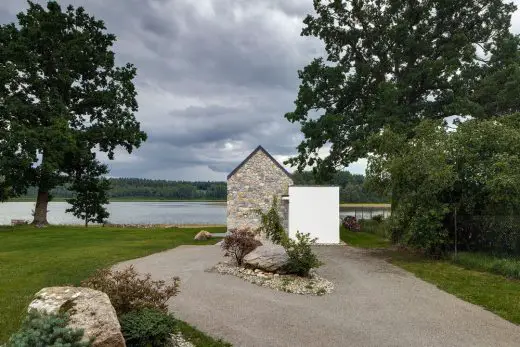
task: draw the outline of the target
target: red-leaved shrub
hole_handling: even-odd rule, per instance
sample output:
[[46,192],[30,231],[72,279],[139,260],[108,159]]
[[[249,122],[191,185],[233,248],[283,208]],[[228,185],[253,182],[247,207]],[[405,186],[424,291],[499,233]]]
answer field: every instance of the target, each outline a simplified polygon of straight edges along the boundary
[[255,238],[255,234],[248,229],[241,229],[237,230],[231,230],[229,235],[225,237],[222,243],[222,248],[226,251],[225,255],[233,257],[238,265],[242,265],[243,260],[246,255],[262,244],[262,243]]
[[125,269],[120,271],[113,271],[109,269],[103,269],[99,270],[90,278],[80,283],[82,286],[98,290],[107,294],[118,316],[132,311],[146,308],[159,310],[165,312],[167,311],[166,301],[170,298],[176,295],[179,291],[179,277],[172,277],[173,284],[167,285],[165,281],[153,281],[149,273],[142,276],[135,270],[133,266],[130,266]]
[[361,229],[361,227],[359,223],[356,218],[357,217],[351,216],[346,216],[343,220],[342,225],[347,229],[354,232],[359,232]]

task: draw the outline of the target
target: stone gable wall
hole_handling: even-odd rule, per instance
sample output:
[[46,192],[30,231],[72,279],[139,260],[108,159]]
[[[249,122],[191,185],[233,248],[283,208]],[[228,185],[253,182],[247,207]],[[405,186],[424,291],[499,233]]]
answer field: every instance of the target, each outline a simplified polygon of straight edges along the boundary
[[281,195],[288,195],[288,187],[293,184],[292,179],[285,174],[263,151],[259,150],[241,167],[228,179],[227,186],[227,230],[238,228],[250,228],[255,231],[260,225],[260,217],[253,211],[259,208],[265,211],[269,209],[272,203],[273,194],[277,196],[281,215],[286,229],[288,229],[288,223],[287,202],[281,202]]

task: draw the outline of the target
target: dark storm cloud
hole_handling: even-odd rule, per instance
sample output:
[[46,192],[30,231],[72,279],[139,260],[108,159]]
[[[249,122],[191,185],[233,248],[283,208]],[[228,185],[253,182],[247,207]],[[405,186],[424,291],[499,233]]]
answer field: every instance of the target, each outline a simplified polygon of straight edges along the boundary
[[[118,64],[132,62],[139,69],[136,83],[140,108],[136,116],[149,136],[148,141],[131,155],[121,152],[110,165],[112,176],[164,178],[169,179],[225,179],[227,173],[258,145],[263,145],[275,156],[286,157],[295,153],[295,146],[300,142],[298,127],[286,121],[282,115],[292,109],[298,86],[297,71],[321,52],[321,45],[314,40],[300,37],[303,17],[312,10],[312,0],[267,0],[263,1],[223,0],[70,0],[74,6],[84,6],[88,12],[103,20],[109,32],[115,33],[118,38],[114,48]],[[17,0],[1,0],[0,5],[0,19],[3,23],[15,20],[15,14],[26,7],[25,1]]]

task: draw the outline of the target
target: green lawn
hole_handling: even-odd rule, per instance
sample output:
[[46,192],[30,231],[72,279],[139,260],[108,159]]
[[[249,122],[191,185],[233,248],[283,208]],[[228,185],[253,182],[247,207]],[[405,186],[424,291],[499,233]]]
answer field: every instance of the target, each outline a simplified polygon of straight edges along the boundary
[[[379,253],[392,263],[412,273],[418,277],[435,285],[439,288],[469,302],[480,306],[516,324],[520,324],[520,281],[492,273],[492,268],[483,266],[482,257],[466,255],[466,262],[464,267],[457,264],[450,260],[434,260],[415,254],[403,251],[397,251],[389,248]],[[376,235],[363,232],[353,233],[342,228],[340,233],[341,239],[352,246],[364,248],[379,248],[389,245],[387,240]],[[481,261],[469,262],[469,258],[473,259],[477,258]],[[493,263],[489,257],[488,258],[489,263]]]
[[384,248],[390,245],[389,241],[377,235],[371,233],[365,232],[351,232],[346,229],[342,226],[340,229],[340,237],[343,241],[349,245],[356,247],[363,248]]
[[[0,342],[7,340],[11,333],[17,329],[34,294],[43,287],[70,284],[77,285],[82,280],[87,278],[97,269],[109,266],[120,261],[143,256],[184,244],[208,244],[216,241],[193,241],[193,237],[201,229],[193,228],[147,229],[115,228],[51,227],[38,229],[31,226],[21,226],[17,227],[0,227]],[[198,339],[207,339],[201,346],[219,346],[218,343],[199,332]],[[226,228],[204,228],[211,232],[224,232]]]

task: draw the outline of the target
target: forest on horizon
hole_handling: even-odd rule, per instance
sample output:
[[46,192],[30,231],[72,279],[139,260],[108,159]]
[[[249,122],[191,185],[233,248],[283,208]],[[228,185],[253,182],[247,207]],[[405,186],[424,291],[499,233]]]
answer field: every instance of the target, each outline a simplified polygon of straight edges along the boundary
[[[109,178],[111,189],[107,192],[110,199],[133,199],[137,200],[141,199],[174,200],[208,200],[213,201],[226,200],[227,196],[227,186],[225,181],[176,181],[138,178]],[[368,191],[364,187],[364,176],[344,171],[337,173],[331,181],[325,184],[336,185],[340,187],[340,201],[343,203],[387,202],[389,200]],[[304,172],[300,173],[296,172],[293,176],[295,184],[315,184],[314,178],[310,172]],[[59,186],[51,191],[53,198],[62,199],[73,198],[73,192],[69,191],[65,186]],[[25,199],[35,198],[37,191],[35,187],[30,187],[26,195],[21,198]]]

